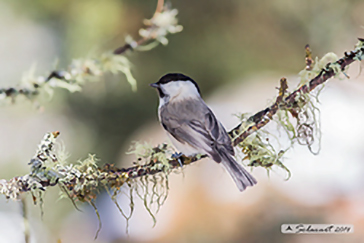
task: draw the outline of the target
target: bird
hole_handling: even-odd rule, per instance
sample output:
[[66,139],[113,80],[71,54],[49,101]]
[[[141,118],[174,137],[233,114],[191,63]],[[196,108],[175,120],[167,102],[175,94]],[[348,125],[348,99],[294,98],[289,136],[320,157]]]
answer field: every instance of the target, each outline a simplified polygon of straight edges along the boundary
[[173,145],[184,155],[188,157],[199,155],[206,155],[216,162],[223,165],[234,181],[240,191],[244,191],[248,186],[253,186],[257,183],[256,179],[237,162],[234,157],[234,151],[231,140],[223,125],[219,122],[214,114],[206,104],[202,98],[199,86],[192,78],[180,73],[168,73],[161,77],[158,82],[149,85],[157,90],[159,96],[158,117],[162,126],[166,131]]

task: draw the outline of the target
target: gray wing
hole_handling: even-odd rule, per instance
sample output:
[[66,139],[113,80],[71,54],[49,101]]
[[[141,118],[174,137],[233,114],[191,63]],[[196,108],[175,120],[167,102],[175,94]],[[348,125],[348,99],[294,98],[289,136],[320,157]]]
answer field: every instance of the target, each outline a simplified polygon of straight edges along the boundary
[[[161,109],[161,121],[164,128],[177,140],[182,143],[187,143],[197,148],[202,149],[205,153],[209,155],[217,162],[221,162],[221,157],[220,153],[223,149],[225,154],[226,153],[234,155],[234,151],[229,137],[226,131],[220,122],[216,118],[212,111],[207,106],[201,99],[202,102],[199,107],[188,105],[177,107],[170,106]],[[178,116],[176,113],[178,110]]]

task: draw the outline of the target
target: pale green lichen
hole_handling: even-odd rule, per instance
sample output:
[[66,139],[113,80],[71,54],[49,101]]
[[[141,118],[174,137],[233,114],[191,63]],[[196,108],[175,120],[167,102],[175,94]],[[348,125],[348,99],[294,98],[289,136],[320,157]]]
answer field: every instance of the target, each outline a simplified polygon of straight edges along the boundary
[[168,196],[169,187],[168,180],[168,176],[171,171],[171,166],[169,162],[173,153],[172,149],[168,144],[164,144],[154,147],[147,143],[141,143],[135,142],[133,146],[128,153],[131,154],[135,154],[138,162],[135,162],[139,165],[144,165],[151,164],[149,169],[154,170],[162,170],[162,172],[158,174],[148,175],[135,179],[131,182],[135,186],[131,188],[136,194],[143,202],[145,208],[153,220],[153,227],[156,223],[155,215],[159,210],[166,200]]
[[364,39],[360,39],[358,43],[356,44],[354,52],[357,51],[358,51],[357,55],[354,58],[354,60],[358,61],[362,61],[364,58]]
[[[248,166],[259,167],[266,168],[268,175],[270,170],[275,166],[284,169],[288,174],[287,180],[291,175],[289,170],[282,161],[283,155],[297,143],[302,145],[306,145],[313,154],[317,154],[319,152],[321,143],[321,131],[319,115],[319,110],[315,104],[317,97],[310,94],[299,94],[296,99],[296,105],[293,109],[297,112],[297,116],[294,118],[287,108],[282,105],[272,120],[277,123],[277,127],[276,131],[280,132],[282,129],[286,135],[289,141],[289,145],[283,146],[279,143],[279,138],[274,135],[267,129],[259,129],[242,141],[238,146],[245,155],[244,159],[249,161]],[[240,135],[250,127],[256,125],[248,120],[248,115],[242,115],[240,132],[235,134],[234,137]],[[315,152],[313,148],[314,144],[318,144],[318,148]]]
[[[302,145],[306,145],[309,149],[311,153],[316,154],[320,153],[321,147],[321,126],[320,111],[316,104],[318,101],[318,96],[321,90],[315,95],[313,93],[301,95],[305,97],[297,119],[296,132],[297,130],[297,141]],[[317,140],[317,151],[312,150],[315,143]]]
[[[168,175],[171,169],[166,165],[168,162],[167,156],[171,154],[171,148],[165,144],[155,147],[146,144],[140,144],[136,143],[136,148],[133,152],[140,158],[139,163],[140,167],[149,165],[149,170],[155,170],[154,166],[158,164],[163,166],[162,173],[142,176],[142,177],[131,179],[128,174],[113,167],[107,166],[103,169],[99,167],[99,161],[94,154],[89,154],[86,159],[78,161],[78,164],[66,164],[67,154],[63,146],[59,146],[59,150],[55,150],[55,140],[59,133],[47,133],[42,140],[34,157],[29,164],[31,171],[29,174],[22,177],[16,178],[12,181],[0,180],[0,192],[10,199],[18,199],[20,195],[24,190],[23,186],[25,182],[28,190],[33,196],[33,200],[35,204],[39,203],[43,215],[43,196],[47,186],[54,185],[59,185],[61,192],[60,198],[69,198],[72,202],[75,208],[79,210],[76,204],[77,201],[86,202],[90,204],[94,209],[99,221],[99,227],[96,234],[96,238],[102,226],[96,204],[93,202],[104,188],[122,215],[127,221],[127,229],[128,231],[129,221],[134,211],[134,198],[133,194],[136,194],[143,202],[145,208],[152,218],[154,226],[156,223],[155,215],[167,199],[169,189],[168,180]],[[130,201],[128,214],[121,208],[117,201],[117,195],[126,195]]]
[[[133,142],[132,146],[130,147],[128,152],[125,154],[133,154],[138,158],[143,158],[145,159],[150,157],[153,152],[153,148],[152,145],[146,142],[142,143],[137,142]],[[138,161],[140,160],[136,160]],[[139,162],[135,162],[137,163]]]
[[162,144],[157,146],[158,147],[154,147],[150,144],[146,142],[143,143],[135,142],[134,143],[131,147],[127,153],[128,154],[134,154],[137,158],[137,164],[141,164],[140,163],[141,160],[144,164],[153,161],[158,161],[158,163],[154,163],[154,164],[151,169],[158,169],[156,170],[162,169],[167,173],[171,170],[169,162],[173,153],[173,149],[170,145],[166,144]]
[[34,102],[40,94],[46,94],[50,100],[51,99],[56,89],[65,89],[72,93],[82,91],[82,87],[88,82],[94,81],[99,81],[101,76],[105,75],[107,73],[119,74],[120,73],[124,74],[127,80],[131,86],[133,91],[136,91],[137,87],[136,81],[131,72],[131,66],[126,57],[119,55],[115,55],[110,52],[103,53],[100,58],[85,58],[73,60],[67,69],[62,71],[54,71],[48,76],[35,76],[36,65],[33,65],[28,72],[23,75],[20,85],[15,87],[7,88],[0,88],[0,100],[3,103],[8,101],[13,102],[20,96],[22,96]]
[[162,10],[155,13],[153,17],[149,20],[144,21],[146,28],[140,29],[139,33],[142,39],[135,41],[129,35],[126,39],[126,43],[128,43],[128,47],[122,47],[123,51],[119,53],[117,51],[111,52],[105,52],[94,58],[89,57],[87,58],[74,59],[68,67],[64,70],[60,70],[52,71],[48,76],[35,76],[35,65],[33,65],[29,71],[24,74],[19,86],[7,88],[0,88],[0,101],[7,102],[8,99],[12,104],[18,96],[23,96],[32,101],[42,93],[48,94],[51,98],[55,89],[59,88],[67,90],[72,93],[82,91],[82,86],[91,81],[99,81],[100,77],[108,73],[117,74],[122,73],[131,87],[133,91],[137,91],[137,81],[133,76],[131,70],[131,65],[128,59],[124,56],[119,54],[128,49],[145,50],[151,50],[160,43],[164,45],[168,44],[167,35],[177,33],[183,30],[183,26],[179,25],[176,17],[178,10],[164,6]]
[[[264,129],[261,129],[256,131],[241,142],[237,145],[241,150],[241,151],[245,156],[241,161],[248,160],[248,166],[257,167],[262,167],[266,169],[268,174],[274,165],[279,167],[287,171],[288,175],[287,180],[290,176],[290,172],[288,169],[281,161],[284,152],[288,150],[288,148],[283,149],[281,148],[278,151],[273,145],[273,141],[281,147],[278,138],[271,133]],[[240,127],[240,131],[245,131],[248,127],[252,126],[252,122],[248,122],[248,114],[244,114],[239,117],[243,118],[242,124],[251,124],[247,127],[246,125]],[[239,135],[241,133],[237,133],[234,137]]]
[[148,20],[144,20],[144,24],[150,28],[140,29],[139,32],[140,36],[146,39],[154,39],[160,43],[164,45],[168,45],[168,40],[166,37],[168,33],[172,34],[180,32],[184,29],[181,25],[178,25],[178,21],[176,17],[178,13],[178,9],[171,9],[165,6],[162,12],[155,14],[152,19]]
[[[266,119],[271,119],[268,117],[258,117],[245,114],[239,115],[241,123],[238,131],[234,131],[233,140],[241,135],[249,129],[257,130],[237,145],[246,156],[242,159],[249,161],[248,166],[261,167],[266,169],[268,173],[272,169],[274,165],[280,167],[288,172],[288,179],[290,176],[290,171],[282,162],[283,156],[289,149],[293,147],[296,143],[307,146],[311,153],[316,154],[320,151],[321,145],[321,135],[320,112],[316,105],[319,102],[318,97],[323,87],[323,84],[320,88],[313,92],[308,93],[300,92],[296,92],[294,102],[288,105],[284,101],[288,94],[280,94],[282,102],[275,104],[275,108],[271,107],[270,109],[274,109],[278,108],[272,119],[277,125],[276,133],[277,131],[280,137],[282,130],[287,137],[290,144],[282,146],[279,141],[280,139],[267,129],[263,128],[258,129],[255,122],[252,120],[257,119],[261,122]],[[328,66],[327,62],[337,59],[335,55],[331,53],[316,63],[312,70],[305,70],[301,72],[301,82],[300,87],[307,84],[310,80],[320,74],[319,67]],[[334,70],[335,73],[342,70]]]
[[143,202],[145,208],[151,217],[153,221],[153,228],[156,224],[155,214],[158,213],[161,207],[167,199],[169,190],[168,178],[168,174],[164,173],[160,173],[157,175],[150,175],[139,178],[135,185],[134,190],[137,195]]
[[[55,141],[59,133],[55,132],[46,134],[39,145],[36,153],[30,162],[30,173],[24,176],[14,178],[8,181],[0,179],[0,193],[10,199],[17,200],[21,194],[28,191],[32,194],[34,203],[39,203],[43,215],[43,200],[44,192],[48,186],[59,185],[62,191],[61,197],[66,197],[72,200],[73,205],[77,208],[76,201],[87,202],[93,207],[99,220],[99,228],[96,234],[96,238],[102,227],[99,213],[94,202],[102,189],[106,191],[127,222],[127,230],[129,225],[129,221],[134,211],[134,195],[138,196],[143,202],[145,208],[152,218],[154,226],[156,222],[155,215],[167,199],[169,189],[168,176],[172,169],[170,162],[174,151],[171,147],[165,144],[154,147],[147,143],[135,143],[134,148],[130,153],[135,154],[137,158],[136,166],[128,169],[118,169],[111,165],[100,168],[96,156],[91,154],[85,159],[75,164],[67,164],[68,155],[62,146],[55,152]],[[295,95],[295,101],[287,105],[284,100],[287,95],[282,94],[276,115],[273,120],[278,124],[278,131],[283,130],[289,139],[290,145],[283,147],[276,136],[261,127],[255,126],[256,131],[237,145],[246,156],[241,160],[249,160],[248,166],[266,168],[268,176],[274,165],[284,169],[290,178],[290,170],[282,163],[284,153],[293,146],[296,142],[307,146],[312,153],[316,154],[320,149],[321,130],[320,123],[320,112],[317,107],[318,97],[323,86],[316,91],[309,93],[303,89]],[[70,85],[81,84],[84,77],[79,71],[85,69],[84,75],[101,75],[106,70],[112,72],[122,69],[121,66],[128,65],[126,59],[118,57],[116,62],[111,54],[103,56],[104,66],[94,59],[74,61],[73,66],[74,70],[61,74]],[[320,60],[316,59],[314,67],[306,72],[300,72],[301,84],[306,84],[316,75],[322,72],[333,70],[336,76],[342,73],[338,64],[333,61],[338,58],[331,53]],[[233,138],[238,136],[257,124],[253,121],[259,118],[266,121],[272,119],[263,111],[264,117],[240,115],[241,123],[239,131],[234,131]],[[44,79],[34,78],[34,68],[24,77],[26,89],[31,89],[31,83],[37,82],[46,86],[62,87],[56,82],[50,82],[46,85]],[[117,200],[118,195],[126,195],[129,199],[129,214],[122,209]],[[359,61],[363,53],[363,43],[360,41],[357,57]],[[312,147],[317,140],[319,149],[315,152]],[[63,86],[62,88],[70,89],[70,87]],[[323,68],[319,73],[318,68]],[[277,103],[273,106],[277,109]],[[198,160],[202,156],[197,156]]]
[[336,63],[335,62],[338,60],[338,56],[334,53],[331,52],[326,54],[320,59],[316,56],[313,67],[309,70],[306,68],[299,72],[300,81],[299,86],[306,84],[311,80],[317,76],[321,71],[327,69],[327,64],[331,65],[328,67],[333,68],[333,69],[336,75],[337,75],[342,72],[341,71],[341,67],[339,65],[339,70]]
[[137,91],[137,82],[135,78],[133,76],[131,72],[131,64],[128,59],[124,56],[120,55],[115,55],[110,52],[106,52],[108,53],[104,53],[101,57],[101,60],[104,65],[102,71],[105,72],[110,72],[114,74],[116,74],[120,72],[124,74],[127,80],[131,86],[133,91]]

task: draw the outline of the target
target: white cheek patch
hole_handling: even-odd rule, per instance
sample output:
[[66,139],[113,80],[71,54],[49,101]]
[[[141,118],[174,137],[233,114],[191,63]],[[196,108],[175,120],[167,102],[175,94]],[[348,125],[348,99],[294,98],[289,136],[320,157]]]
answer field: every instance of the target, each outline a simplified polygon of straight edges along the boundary
[[170,82],[166,84],[163,84],[162,86],[163,88],[169,96],[174,96],[180,92],[181,86],[182,85],[181,82],[183,81],[173,81],[175,82]]
[[200,96],[196,87],[192,82],[186,81],[175,81],[165,84],[162,86],[165,91],[165,93],[175,100],[180,100],[188,98],[195,98]]

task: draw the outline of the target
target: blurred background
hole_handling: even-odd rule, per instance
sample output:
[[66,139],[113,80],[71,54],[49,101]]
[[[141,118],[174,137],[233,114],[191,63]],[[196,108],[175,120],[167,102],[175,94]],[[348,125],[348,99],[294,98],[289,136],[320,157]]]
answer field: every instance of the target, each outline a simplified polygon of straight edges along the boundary
[[[46,132],[58,130],[72,161],[84,158],[90,153],[95,153],[102,163],[114,163],[121,167],[129,167],[134,157],[126,154],[132,141],[146,141],[157,144],[168,140],[157,120],[158,95],[148,85],[167,72],[182,72],[194,78],[200,86],[204,98],[229,131],[239,122],[233,114],[258,111],[265,108],[274,97],[281,77],[287,77],[292,90],[298,83],[297,73],[304,68],[304,46],[309,43],[316,57],[332,51],[342,57],[343,51],[352,50],[359,37],[364,37],[364,2],[359,0],[334,1],[248,0],[190,0],[178,1],[171,1],[173,7],[178,9],[178,21],[185,28],[182,32],[168,37],[170,43],[147,52],[135,52],[126,54],[133,64],[132,71],[138,82],[138,91],[134,94],[123,76],[104,75],[102,82],[88,83],[80,94],[57,90],[51,101],[43,101],[41,109],[36,109],[29,101],[0,107],[0,179],[7,179],[28,173],[28,160],[34,155],[38,143]],[[323,139],[321,153],[314,157],[306,147],[295,146],[285,157],[284,163],[292,171],[292,177],[287,182],[285,172],[276,167],[268,177],[265,169],[257,168],[252,172],[260,183],[241,194],[222,167],[208,160],[204,160],[186,168],[182,174],[171,174],[169,197],[157,216],[157,225],[153,228],[153,222],[140,201],[136,202],[136,211],[130,222],[129,236],[125,232],[126,222],[107,195],[101,195],[96,203],[100,211],[103,227],[97,240],[93,240],[98,224],[93,209],[86,205],[80,205],[84,213],[76,211],[69,200],[58,200],[59,188],[52,188],[46,192],[42,220],[38,206],[33,206],[29,194],[27,200],[32,242],[294,242],[361,242],[364,237],[364,165],[364,112],[364,79],[358,63],[349,68],[350,80],[343,79],[330,81],[320,96]],[[57,58],[59,68],[65,68],[73,58],[91,56],[123,45],[125,36],[130,35],[136,39],[143,20],[152,17],[158,0],[74,0],[0,0],[0,87],[8,87],[20,83],[22,76],[33,64],[37,63],[37,74],[45,75],[52,70]],[[0,243],[24,242],[23,225],[20,203],[7,200],[0,196]],[[346,235],[282,235],[279,226],[284,223],[318,223],[353,224],[355,233]],[[119,203],[126,209],[129,201],[120,196]]]

